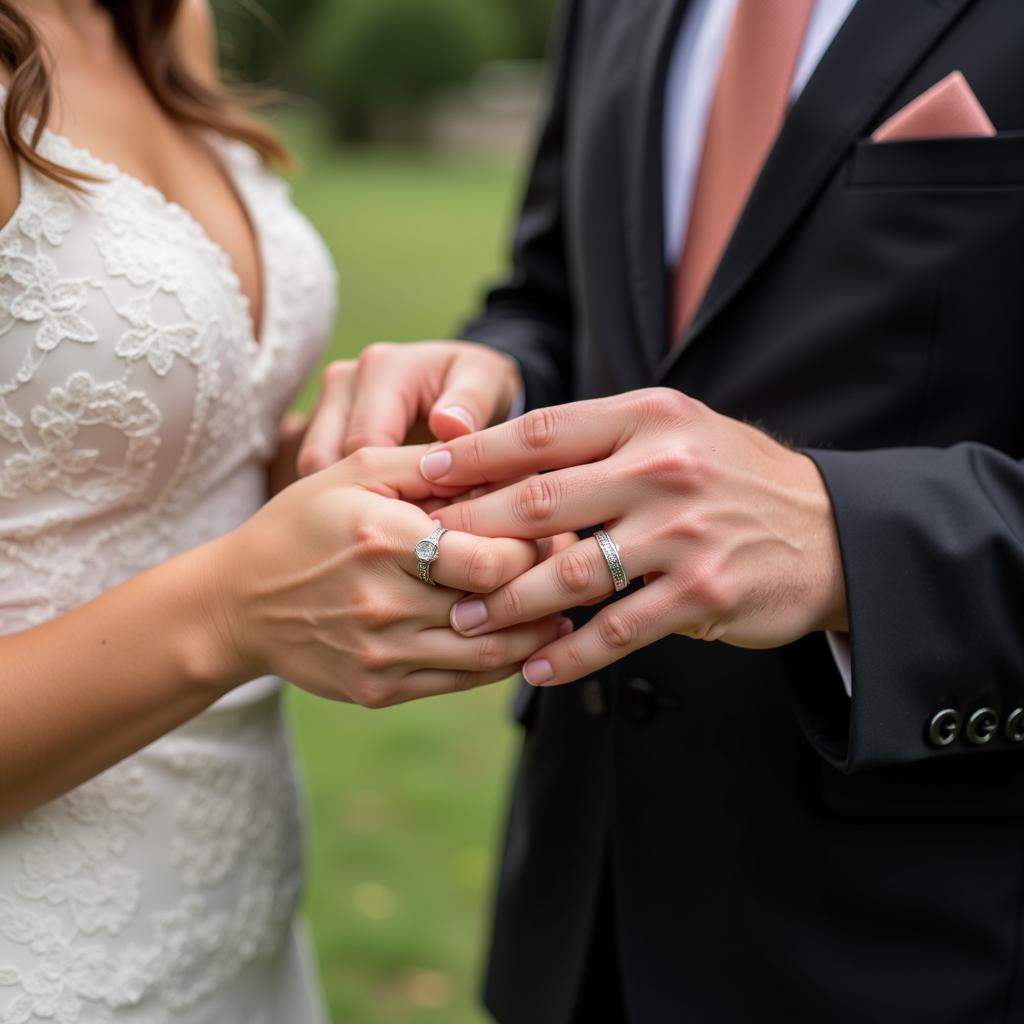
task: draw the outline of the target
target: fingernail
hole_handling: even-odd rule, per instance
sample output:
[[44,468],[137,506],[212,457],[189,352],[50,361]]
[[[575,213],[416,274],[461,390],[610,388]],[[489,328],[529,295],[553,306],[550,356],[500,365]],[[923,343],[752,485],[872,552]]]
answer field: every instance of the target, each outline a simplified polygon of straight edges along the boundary
[[471,413],[463,407],[459,406],[450,406],[441,410],[443,414],[456,418],[465,424],[471,431],[475,431],[476,427],[474,419]]
[[468,599],[453,606],[450,617],[452,626],[457,632],[465,632],[476,628],[486,623],[489,617],[486,605],[481,599]]
[[573,632],[574,628],[574,625],[572,621],[568,619],[563,619],[560,624],[558,630],[558,634],[559,638],[563,638]]
[[539,561],[546,560],[551,554],[553,547],[553,538],[541,538],[536,540],[536,545]]
[[450,471],[452,464],[452,457],[450,452],[446,450],[440,450],[425,455],[421,461],[421,472],[426,479],[433,481],[439,480]]
[[530,685],[537,686],[551,681],[554,677],[554,671],[553,667],[549,661],[545,659],[537,659],[527,663],[523,669],[523,676]]

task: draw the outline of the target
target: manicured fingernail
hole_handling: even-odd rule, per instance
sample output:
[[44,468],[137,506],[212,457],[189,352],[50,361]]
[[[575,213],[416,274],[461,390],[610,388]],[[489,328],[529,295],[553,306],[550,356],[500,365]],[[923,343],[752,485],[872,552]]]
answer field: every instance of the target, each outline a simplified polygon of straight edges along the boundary
[[572,621],[568,619],[563,619],[560,624],[558,630],[558,634],[559,638],[563,638],[573,632],[574,628],[574,625]]
[[457,632],[465,632],[476,628],[488,622],[488,611],[484,601],[477,599],[468,599],[453,606],[450,617],[452,626]]
[[452,464],[452,457],[450,452],[446,450],[439,450],[425,455],[421,461],[421,472],[426,479],[433,481],[439,480],[450,471]]
[[553,538],[542,538],[535,541],[539,560],[542,561],[547,559],[551,554],[553,547]]
[[537,659],[527,663],[523,669],[523,676],[529,684],[535,686],[542,685],[551,681],[554,677],[554,671],[553,667],[549,661],[545,659]]
[[476,427],[474,419],[471,413],[461,406],[450,406],[441,410],[443,414],[456,418],[465,424],[471,431],[475,431]]

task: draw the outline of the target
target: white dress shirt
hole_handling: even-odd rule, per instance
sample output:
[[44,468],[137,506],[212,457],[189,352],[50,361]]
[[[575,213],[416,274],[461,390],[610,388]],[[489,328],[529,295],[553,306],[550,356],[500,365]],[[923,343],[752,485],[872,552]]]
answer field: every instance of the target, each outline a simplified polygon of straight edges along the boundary
[[[670,268],[676,268],[683,249],[710,110],[737,0],[691,0],[683,20],[668,75],[665,108],[664,140],[665,220],[666,260]],[[816,0],[791,86],[791,100],[799,96],[857,0]],[[848,635],[828,633],[827,637],[847,694],[852,696],[852,670]]]

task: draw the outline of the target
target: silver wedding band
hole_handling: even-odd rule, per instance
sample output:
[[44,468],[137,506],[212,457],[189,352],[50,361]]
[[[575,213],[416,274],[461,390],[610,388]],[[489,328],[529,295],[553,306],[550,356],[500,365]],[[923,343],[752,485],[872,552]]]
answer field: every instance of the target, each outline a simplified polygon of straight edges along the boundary
[[431,577],[431,567],[438,560],[440,552],[440,540],[448,530],[439,525],[429,536],[416,543],[414,550],[414,554],[417,561],[417,569],[419,577],[423,582],[433,586],[438,585]]
[[602,529],[595,532],[594,537],[597,540],[613,581],[615,592],[619,593],[629,588],[630,582],[620,559],[620,551],[618,546],[612,539],[608,532]]

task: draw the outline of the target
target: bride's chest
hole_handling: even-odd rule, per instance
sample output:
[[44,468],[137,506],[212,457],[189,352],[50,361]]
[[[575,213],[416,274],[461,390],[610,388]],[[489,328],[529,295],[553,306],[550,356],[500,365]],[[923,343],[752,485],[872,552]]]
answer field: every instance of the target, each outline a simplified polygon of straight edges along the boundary
[[236,168],[235,183],[247,206],[258,243],[264,294],[258,344],[247,300],[229,259],[189,213],[147,186],[50,138],[48,156],[108,179],[83,199],[34,176],[23,175],[23,197],[13,219],[0,233],[0,495],[8,500],[56,492],[91,504],[152,499],[185,476],[196,482],[231,460],[271,454],[278,421],[320,355],[333,319],[335,282],[332,265],[318,236],[291,204],[284,187],[251,164]]

